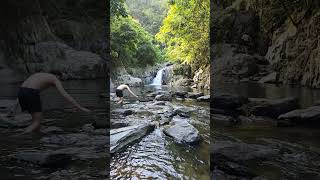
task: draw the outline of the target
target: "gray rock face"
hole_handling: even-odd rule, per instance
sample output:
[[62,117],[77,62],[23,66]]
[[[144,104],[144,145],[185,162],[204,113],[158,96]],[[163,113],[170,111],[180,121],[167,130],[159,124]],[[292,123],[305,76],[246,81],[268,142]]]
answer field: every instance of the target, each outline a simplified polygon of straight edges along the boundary
[[117,129],[114,129],[110,130],[110,153],[112,153],[112,154],[122,150],[124,148],[128,145],[140,139],[152,131],[155,127],[155,125],[151,124],[141,124],[143,125],[138,125],[125,127]]
[[259,80],[259,83],[277,83],[278,78],[277,77],[277,72],[272,72],[274,73],[271,73],[266,76],[265,76]]
[[197,98],[198,101],[209,102],[210,102],[210,95],[205,95],[207,96],[202,96]]
[[155,98],[155,100],[160,101],[171,101],[172,100],[172,96],[169,94],[159,94],[161,95],[156,95]]
[[46,167],[59,167],[64,166],[70,163],[71,161],[71,156],[67,154],[59,153],[54,151],[50,151],[46,152],[34,150],[28,150],[30,151],[25,151],[19,152],[13,156],[13,158],[19,161],[30,163]]
[[[107,44],[105,35],[104,18],[102,14],[103,10],[98,7],[99,3],[93,7],[88,7],[88,11],[95,12],[93,13],[86,12],[87,16],[80,19],[74,17],[80,17],[83,12],[82,8],[86,6],[83,2],[79,3],[77,7],[67,5],[68,1],[54,2],[43,1],[36,4],[32,4],[25,2],[18,3],[18,2],[7,3],[2,7],[1,12],[6,11],[2,8],[12,12],[10,15],[16,22],[0,28],[0,33],[7,36],[3,38],[2,49],[4,49],[4,56],[8,65],[15,64],[14,66],[9,66],[20,72],[26,73],[43,72],[53,70],[62,71],[64,78],[81,79],[88,79],[102,77],[106,77],[107,65],[106,58],[108,44]],[[45,16],[42,12],[46,12]]]
[[299,99],[292,97],[288,97],[290,98],[274,99],[252,98],[249,98],[250,104],[252,105],[250,114],[251,113],[257,116],[264,116],[274,118],[276,118],[280,115],[288,112],[298,108],[299,107],[298,100]]
[[312,126],[316,125],[319,126],[320,124],[320,106],[314,106],[304,109],[300,109],[291,111],[287,113],[283,114],[278,117],[278,125],[281,126],[303,125],[308,126]]
[[172,121],[172,126],[168,128],[165,129],[164,132],[167,135],[173,138],[176,142],[180,143],[193,144],[199,143],[200,139],[199,131],[184,119],[180,119],[175,117]]

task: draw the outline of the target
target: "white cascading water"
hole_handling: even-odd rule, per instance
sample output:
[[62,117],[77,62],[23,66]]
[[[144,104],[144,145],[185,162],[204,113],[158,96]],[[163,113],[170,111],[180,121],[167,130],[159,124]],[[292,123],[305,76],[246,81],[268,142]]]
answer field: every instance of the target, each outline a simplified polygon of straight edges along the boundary
[[155,77],[150,85],[152,85],[161,86],[162,84],[162,80],[164,68],[163,68],[161,69],[157,72],[157,73],[156,77]]

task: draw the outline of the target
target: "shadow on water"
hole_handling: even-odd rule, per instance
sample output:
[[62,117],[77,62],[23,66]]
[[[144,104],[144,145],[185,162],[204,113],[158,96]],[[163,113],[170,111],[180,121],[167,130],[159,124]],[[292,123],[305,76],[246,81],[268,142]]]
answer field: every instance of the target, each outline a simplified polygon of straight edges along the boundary
[[[43,167],[33,164],[17,161],[11,158],[14,154],[27,150],[40,150],[38,151],[57,150],[70,147],[49,146],[41,141],[42,138],[57,134],[58,135],[65,135],[75,133],[81,133],[82,126],[86,124],[91,124],[93,120],[100,119],[105,121],[107,119],[106,104],[106,100],[99,98],[99,93],[106,91],[106,85],[105,81],[96,80],[94,81],[66,81],[62,83],[68,93],[76,99],[83,106],[94,111],[90,114],[79,112],[75,112],[70,104],[53,88],[47,90],[41,93],[44,114],[44,118],[42,123],[43,127],[49,127],[53,126],[61,128],[62,132],[50,134],[39,133],[31,135],[25,135],[16,137],[15,135],[22,131],[22,129],[11,129],[1,128],[0,137],[1,144],[0,155],[0,172],[2,177],[0,179],[34,179],[67,178],[74,179],[82,177],[85,179],[100,179],[110,173],[106,173],[107,161],[107,155],[102,155],[98,158],[93,158],[85,160],[74,159],[68,166],[61,165],[61,167],[53,168]],[[1,94],[0,99],[15,99],[19,85],[17,84],[11,84],[7,87],[0,89]],[[107,137],[105,143],[108,144]],[[101,152],[104,153],[105,149]]]
[[[128,147],[123,151],[114,155],[111,160],[111,169],[110,178],[115,179],[124,179],[128,178],[135,179],[184,179],[205,180],[209,179],[209,145],[210,131],[208,127],[209,121],[209,103],[199,103],[194,101],[190,102],[186,101],[177,101],[173,100],[172,105],[182,105],[190,107],[196,107],[207,112],[207,116],[203,117],[199,114],[192,115],[190,123],[196,127],[204,140],[199,145],[191,146],[178,144],[169,137],[164,134],[162,126],[143,138],[138,142]],[[172,88],[165,86],[145,86],[141,87],[133,87],[132,90],[139,96],[145,97],[149,93],[159,90],[164,91],[194,91],[190,88]],[[129,98],[129,103],[136,103],[134,98]]]

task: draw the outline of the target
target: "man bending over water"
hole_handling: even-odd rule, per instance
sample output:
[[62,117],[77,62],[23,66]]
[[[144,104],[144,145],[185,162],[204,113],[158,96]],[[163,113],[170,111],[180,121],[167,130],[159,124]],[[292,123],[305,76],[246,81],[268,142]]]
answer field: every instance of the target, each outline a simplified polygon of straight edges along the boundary
[[116,103],[118,104],[123,103],[124,98],[123,97],[123,90],[127,89],[133,96],[138,97],[138,96],[133,93],[130,89],[128,85],[124,84],[119,85],[116,89],[116,95],[119,99],[120,100]]
[[[27,111],[31,114],[32,118],[32,124],[26,128],[25,133],[33,132],[40,129],[40,122],[43,117],[42,110],[42,105],[40,97],[40,92],[52,86],[54,86],[63,97],[72,104],[78,109],[85,112],[90,112],[89,109],[83,107],[78,103],[66,92],[61,83],[60,79],[62,75],[60,72],[53,71],[50,73],[36,73],[27,78],[23,83],[19,89],[18,96],[18,100],[21,107],[22,111]],[[13,115],[15,115],[18,101],[14,109]]]

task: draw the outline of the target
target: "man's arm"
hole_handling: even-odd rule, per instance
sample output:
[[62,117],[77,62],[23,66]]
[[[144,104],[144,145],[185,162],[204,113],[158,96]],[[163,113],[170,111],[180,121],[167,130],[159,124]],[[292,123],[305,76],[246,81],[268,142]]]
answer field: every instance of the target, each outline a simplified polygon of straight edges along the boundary
[[80,110],[84,111],[85,112],[90,112],[90,110],[81,106],[77,101],[66,92],[61,83],[56,77],[54,81],[55,86],[60,94],[68,101]]
[[127,89],[133,96],[138,97],[138,96],[134,94],[128,86],[127,85]]

